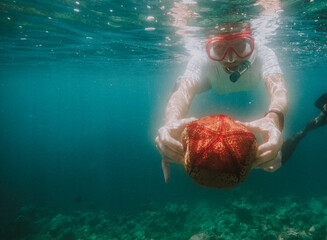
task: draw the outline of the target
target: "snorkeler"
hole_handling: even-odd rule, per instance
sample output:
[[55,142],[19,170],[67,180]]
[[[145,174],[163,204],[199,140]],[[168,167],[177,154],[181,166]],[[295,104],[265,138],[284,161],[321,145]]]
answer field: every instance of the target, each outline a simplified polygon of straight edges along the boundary
[[196,55],[191,58],[183,75],[179,77],[167,104],[165,124],[159,130],[156,139],[156,146],[162,157],[162,167],[166,183],[170,180],[169,162],[183,164],[184,155],[182,145],[179,139],[186,125],[196,118],[186,118],[190,106],[195,95],[212,89],[219,94],[225,94],[233,92],[248,91],[254,89],[263,80],[265,83],[270,99],[269,110],[259,119],[251,122],[243,123],[250,131],[260,132],[263,142],[258,148],[257,158],[253,166],[255,168],[260,168],[271,172],[277,170],[281,165],[281,157],[280,151],[282,144],[282,138],[281,133],[283,129],[284,120],[288,107],[288,98],[283,75],[276,56],[273,51],[265,46],[255,43],[250,25],[245,23],[230,23],[220,25],[220,31],[213,35],[209,36],[206,45],[206,54]]
[[289,159],[292,155],[295,150],[297,145],[307,134],[307,133],[324,125],[327,124],[327,93],[325,93],[314,103],[316,107],[320,109],[321,113],[317,117],[313,119],[308,123],[304,129],[298,132],[288,139],[283,143],[281,153],[282,151],[282,164],[285,164]]

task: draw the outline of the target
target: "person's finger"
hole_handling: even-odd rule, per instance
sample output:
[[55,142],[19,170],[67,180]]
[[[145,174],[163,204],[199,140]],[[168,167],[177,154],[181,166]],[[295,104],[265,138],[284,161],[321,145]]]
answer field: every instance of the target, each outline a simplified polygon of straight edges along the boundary
[[174,162],[182,164],[184,164],[184,160],[182,161],[177,162],[173,159],[171,159],[163,155],[162,156],[162,168],[166,184],[167,183],[170,181],[170,171],[169,164],[170,162]]
[[253,165],[254,168],[263,168],[263,164],[265,164],[265,163],[270,161],[276,158],[277,155],[278,154],[273,151],[269,150],[265,152],[258,157]]
[[158,135],[155,139],[156,146],[159,151],[158,147],[159,143],[159,137]]
[[[163,138],[161,141],[159,135],[157,138],[156,136],[156,146],[157,150],[161,153],[163,153],[166,151],[170,151],[175,152],[175,153],[180,155],[183,156],[184,152],[183,153],[183,148],[182,144],[178,141],[170,137],[163,137]],[[174,142],[171,142],[172,141]]]
[[172,162],[179,163],[183,162],[184,156],[184,154],[176,151],[161,143],[160,142],[157,146],[157,148],[163,157],[167,158]]
[[165,158],[166,157],[162,156],[162,168],[164,176],[165,181],[167,184],[170,180],[170,173],[169,162],[165,160]]
[[169,148],[165,148],[165,146],[162,146],[160,142],[159,141],[156,145],[156,147],[160,153],[162,157],[163,160],[164,158],[166,162],[172,162],[180,164],[184,164],[184,156],[180,154],[175,152],[175,153],[171,150]]
[[248,125],[248,122],[244,122],[237,120],[235,120],[236,123],[241,125],[246,126]]
[[256,168],[264,169],[274,165],[274,159],[269,159],[265,161],[264,161],[259,164],[256,165]]
[[176,132],[179,137],[188,124],[198,119],[195,118],[193,117],[190,118],[182,119],[178,121],[178,125],[175,131],[176,131]]
[[184,154],[178,152],[173,149],[170,148],[162,143],[159,139],[159,137],[157,137],[156,140],[156,147],[158,151],[159,151],[161,155],[167,158],[173,159],[172,160],[172,162],[176,162],[179,163],[181,159],[185,158],[184,157]]
[[171,162],[184,165],[185,160],[184,156],[183,158],[180,158],[176,159],[178,158],[172,159],[174,158],[170,158],[167,156],[165,156],[165,160],[169,162]]
[[183,153],[183,148],[182,143],[175,139],[176,138],[171,137],[167,130],[161,130],[163,131],[159,131],[159,138],[158,142],[159,142],[163,145],[168,147],[173,150],[180,153]]
[[159,138],[156,139],[157,145],[159,141],[160,142],[164,145],[168,146],[170,148],[175,151],[177,151],[181,153],[183,153],[183,147],[180,141],[177,140],[180,136],[182,132],[189,123],[198,119],[193,117],[192,118],[182,119],[174,123],[169,127],[165,127],[158,130]]
[[273,172],[279,169],[281,165],[280,165],[276,163],[274,163],[274,160],[272,160],[270,161],[265,163],[259,166],[258,168],[262,169],[268,172]]
[[184,153],[182,143],[172,138],[169,138],[169,140],[166,138],[164,138],[162,142],[162,144],[166,146],[168,148],[175,152],[180,153],[178,154],[182,154]]
[[188,124],[196,120],[197,120],[197,118],[191,117],[189,118],[185,118],[180,120],[180,124],[185,128],[187,124]]
[[280,165],[281,166],[277,165],[274,165],[264,168],[265,171],[270,172],[274,172],[280,168],[282,166]]
[[269,172],[273,172],[277,170],[281,167],[281,159],[275,159],[271,161],[266,163],[261,166],[264,170]]
[[260,132],[261,130],[258,123],[258,120],[257,120],[250,122],[246,122],[236,121],[236,123],[238,123],[246,127],[247,128],[252,132]]
[[264,170],[269,172],[273,172],[277,170],[282,166],[282,162],[281,151],[279,151],[276,158],[274,159],[273,160],[272,165],[268,166],[269,167],[264,167]]
[[258,145],[257,156],[258,157],[264,156],[267,151],[272,151],[276,158],[276,156],[278,152],[281,147],[282,143],[282,141],[274,140],[276,139],[272,139],[269,141],[264,143],[259,146]]
[[269,153],[272,149],[272,144],[269,142],[265,142],[267,143],[264,143],[258,146],[257,153],[257,158],[260,158],[266,155],[269,150]]
[[254,168],[258,168],[263,169],[267,171],[271,172],[275,171],[281,167],[281,153],[274,154],[273,152],[272,152],[259,159],[255,162],[254,166],[255,164]]

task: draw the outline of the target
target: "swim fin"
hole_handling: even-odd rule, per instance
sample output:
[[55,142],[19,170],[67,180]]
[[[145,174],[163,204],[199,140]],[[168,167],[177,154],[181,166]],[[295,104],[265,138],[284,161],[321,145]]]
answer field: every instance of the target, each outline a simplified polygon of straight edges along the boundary
[[300,131],[298,132],[288,139],[283,143],[281,151],[282,153],[282,164],[285,164],[289,159],[295,150],[299,142],[305,137],[306,133],[305,131]]
[[318,100],[317,99],[315,103],[314,103],[316,107],[320,109],[322,111],[323,111],[323,107],[326,103],[327,105],[327,93],[323,94],[322,96],[320,96]]

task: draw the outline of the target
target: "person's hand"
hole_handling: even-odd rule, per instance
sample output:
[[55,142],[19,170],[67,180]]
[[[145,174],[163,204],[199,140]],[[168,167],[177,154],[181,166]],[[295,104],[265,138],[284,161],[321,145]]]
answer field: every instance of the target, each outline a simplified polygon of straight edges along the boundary
[[280,152],[282,144],[282,139],[281,132],[276,125],[273,119],[266,117],[250,122],[237,122],[248,128],[252,132],[256,132],[260,133],[263,142],[258,148],[257,154],[257,158],[253,165],[253,168],[260,168],[265,170],[271,172],[275,171],[281,167],[281,156]]
[[184,156],[183,147],[180,141],[180,137],[187,124],[191,122],[196,120],[196,118],[186,118],[188,119],[183,119],[171,122],[165,125],[158,130],[158,135],[155,140],[157,148],[161,155],[162,159],[162,169],[164,174],[165,182],[169,182],[170,179],[169,162],[179,163],[180,164],[184,164]]

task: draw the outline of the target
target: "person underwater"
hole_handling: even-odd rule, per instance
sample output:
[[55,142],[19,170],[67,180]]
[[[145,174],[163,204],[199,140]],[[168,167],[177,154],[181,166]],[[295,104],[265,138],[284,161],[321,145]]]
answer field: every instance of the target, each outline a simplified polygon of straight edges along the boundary
[[226,94],[234,92],[250,91],[257,87],[261,82],[264,82],[270,99],[268,110],[262,117],[254,121],[241,123],[251,131],[260,133],[262,140],[262,144],[258,146],[257,156],[252,168],[260,168],[270,172],[276,171],[281,165],[281,156],[280,152],[282,144],[282,133],[284,121],[288,108],[288,97],[283,74],[275,54],[272,50],[259,42],[256,44],[252,35],[251,24],[239,22],[221,25],[216,34],[206,37],[207,41],[203,53],[192,57],[189,62],[184,73],[177,80],[175,87],[170,96],[166,109],[166,117],[164,125],[158,131],[158,135],[156,138],[156,146],[161,155],[162,165],[165,181],[168,182],[170,178],[169,162],[184,164],[184,154],[182,145],[180,141],[181,135],[187,124],[197,119],[193,117],[187,118],[188,112],[195,96],[211,89],[218,94]]

